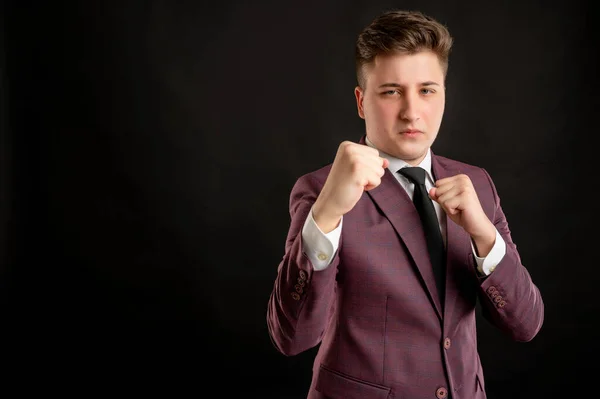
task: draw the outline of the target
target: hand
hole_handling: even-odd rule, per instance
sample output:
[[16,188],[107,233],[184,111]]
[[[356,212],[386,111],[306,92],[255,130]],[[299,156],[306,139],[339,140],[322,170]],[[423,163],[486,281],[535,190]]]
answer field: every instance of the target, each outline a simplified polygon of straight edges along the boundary
[[365,145],[344,141],[339,145],[338,150],[328,177],[314,205],[313,216],[320,229],[326,233],[336,228],[342,216],[354,207],[364,192],[373,189],[379,185],[389,163],[387,159],[379,157],[379,152],[375,149]]
[[477,194],[469,177],[464,174],[461,174],[450,177],[437,180],[434,187],[429,191],[430,198],[439,203],[451,220],[462,227],[472,238],[475,243],[478,250],[479,256],[486,256],[489,252],[495,243],[496,231],[495,227],[484,212],[479,201]]

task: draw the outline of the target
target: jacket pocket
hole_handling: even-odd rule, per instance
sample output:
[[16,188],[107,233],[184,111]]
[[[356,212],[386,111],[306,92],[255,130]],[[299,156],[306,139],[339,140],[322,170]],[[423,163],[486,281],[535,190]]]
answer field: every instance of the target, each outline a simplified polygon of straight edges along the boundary
[[320,392],[328,398],[335,399],[362,399],[366,398],[373,399],[385,399],[389,397],[391,389],[388,387],[364,381],[358,379],[333,370],[321,365],[316,383],[316,390]]

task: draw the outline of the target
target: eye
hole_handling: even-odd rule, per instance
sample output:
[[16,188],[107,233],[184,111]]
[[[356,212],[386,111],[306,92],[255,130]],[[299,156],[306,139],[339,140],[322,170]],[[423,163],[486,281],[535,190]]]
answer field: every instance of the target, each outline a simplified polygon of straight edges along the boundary
[[431,94],[435,93],[435,91],[429,88],[422,88],[421,91],[422,94]]
[[391,96],[396,94],[400,94],[398,90],[396,89],[392,90],[386,91],[381,94],[383,94],[387,96]]

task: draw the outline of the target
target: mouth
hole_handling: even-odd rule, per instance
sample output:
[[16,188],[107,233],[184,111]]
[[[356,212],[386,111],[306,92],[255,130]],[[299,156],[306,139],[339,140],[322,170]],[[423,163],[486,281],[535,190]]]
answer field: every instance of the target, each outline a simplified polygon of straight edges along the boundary
[[413,137],[423,133],[422,131],[415,129],[406,129],[401,131],[400,130],[400,134],[405,135],[403,136]]

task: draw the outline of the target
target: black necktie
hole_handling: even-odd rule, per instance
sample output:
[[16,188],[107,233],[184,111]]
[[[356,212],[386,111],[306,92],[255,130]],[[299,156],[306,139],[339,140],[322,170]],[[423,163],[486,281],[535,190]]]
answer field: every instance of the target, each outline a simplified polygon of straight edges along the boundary
[[404,167],[397,171],[413,182],[415,186],[413,200],[415,206],[419,214],[423,226],[428,250],[441,302],[443,305],[444,297],[444,290],[445,286],[444,282],[445,270],[445,251],[438,220],[433,203],[428,194],[425,184],[426,171],[420,167]]

